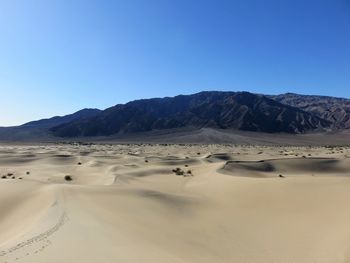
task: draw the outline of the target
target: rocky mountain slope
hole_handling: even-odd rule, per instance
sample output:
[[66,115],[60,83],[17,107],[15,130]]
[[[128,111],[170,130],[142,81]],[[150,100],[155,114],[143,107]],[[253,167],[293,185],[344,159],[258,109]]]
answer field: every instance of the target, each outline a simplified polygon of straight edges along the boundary
[[15,127],[0,127],[0,141],[6,141],[33,140],[84,137],[107,136],[115,136],[162,131],[194,131],[207,128],[230,132],[229,131],[235,130],[272,133],[288,133],[293,134],[323,131],[347,131],[350,127],[350,99],[321,96],[302,95],[290,93],[278,95],[261,95],[244,92],[225,92],[213,91],[211,92],[202,92],[191,95],[181,95],[173,97],[137,100],[124,104],[120,104],[102,111],[97,109],[85,109],[69,115],[34,121]]
[[19,127],[22,127],[49,128],[57,126],[66,123],[74,121],[92,117],[97,115],[97,114],[101,112],[101,110],[97,109],[84,109],[74,113],[63,116],[56,116],[51,118],[38,120],[39,121],[32,121],[24,124]]
[[74,113],[63,116],[57,116],[47,119],[43,119],[36,121],[29,122],[19,126],[11,127],[0,127],[0,140],[10,141],[19,141],[37,139],[44,139],[48,138],[51,134],[49,130],[50,128],[70,122],[92,117],[96,115],[102,111],[96,109],[84,109]]
[[159,98],[133,101],[125,104],[120,104],[105,110],[90,118],[79,119],[59,125],[50,129],[55,136],[62,137],[102,136],[159,130],[190,127],[201,128],[237,129],[246,131],[300,133],[328,128],[332,125],[332,122],[295,107],[287,105],[261,95],[244,92],[214,92],[203,92],[191,95],[182,95],[170,98]]
[[291,93],[284,94],[273,96],[268,97],[281,103],[295,107],[310,113],[321,118],[332,122],[332,128],[337,129],[346,129],[350,128],[350,99],[330,97],[324,96],[306,95],[302,95]]

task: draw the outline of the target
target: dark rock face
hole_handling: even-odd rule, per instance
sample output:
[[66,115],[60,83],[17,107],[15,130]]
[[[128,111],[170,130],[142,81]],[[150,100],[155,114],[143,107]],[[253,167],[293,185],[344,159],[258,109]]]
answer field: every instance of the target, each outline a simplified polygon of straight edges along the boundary
[[281,103],[295,107],[310,113],[323,119],[330,121],[333,129],[346,129],[350,128],[350,99],[338,98],[333,97],[321,96],[302,95],[290,93],[273,96],[268,97]]
[[205,127],[225,129],[235,129],[251,131],[267,132],[271,133],[275,132],[298,133],[331,127],[332,122],[323,118],[295,107],[283,104],[279,102],[261,95],[252,94],[247,92],[202,92],[192,95],[182,95],[170,98],[159,98],[133,101],[126,104],[121,104],[107,109],[89,118],[84,118],[63,123],[52,128],[50,130],[55,136],[64,137],[95,136],[107,136],[115,134],[121,134],[137,132],[188,127],[202,128]]
[[47,119],[43,119],[35,121],[29,122],[20,126],[10,127],[0,127],[0,140],[7,141],[18,141],[35,140],[39,140],[47,138],[50,136],[49,129],[56,126],[66,123],[74,121],[81,120],[95,116],[102,111],[96,109],[84,109],[70,115],[62,116],[58,116]]
[[95,116],[99,113],[101,112],[101,110],[95,109],[84,109],[74,113],[63,116],[58,116],[47,119],[43,119],[26,123],[18,127],[29,128],[50,128],[56,126],[73,121],[88,118]]

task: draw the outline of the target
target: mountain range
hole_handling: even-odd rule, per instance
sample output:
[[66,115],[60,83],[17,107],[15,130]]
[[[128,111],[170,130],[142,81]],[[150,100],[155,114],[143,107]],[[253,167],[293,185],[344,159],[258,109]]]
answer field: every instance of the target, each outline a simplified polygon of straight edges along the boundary
[[326,96],[322,96],[302,95],[290,93],[280,95],[272,96],[267,96],[281,103],[295,107],[328,121],[332,122],[332,129],[345,129],[350,128],[350,100],[343,98],[338,98]]
[[208,91],[190,95],[182,95],[171,97],[135,100],[124,104],[119,104],[104,110],[92,109],[84,109],[75,113],[61,117],[57,116],[52,118],[29,122],[20,126],[0,128],[0,140],[16,140],[32,138],[68,138],[110,136],[165,130],[180,129],[198,129],[207,128],[223,130],[237,130],[270,133],[283,133],[296,134],[329,131],[338,131],[350,128],[350,99],[303,95],[289,93],[278,95],[265,95],[246,92],[231,92]]

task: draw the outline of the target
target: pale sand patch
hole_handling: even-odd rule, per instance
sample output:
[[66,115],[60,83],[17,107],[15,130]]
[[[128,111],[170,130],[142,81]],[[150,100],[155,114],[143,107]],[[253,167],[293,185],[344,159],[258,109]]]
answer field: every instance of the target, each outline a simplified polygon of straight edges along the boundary
[[[16,179],[0,179],[0,262],[199,262],[346,262],[350,260],[350,205],[350,167],[349,163],[350,149],[343,147],[328,148],[213,145],[69,145],[23,146],[0,146],[0,175],[13,173]],[[178,167],[186,173],[191,170],[191,176],[178,176],[172,171]],[[74,179],[69,182],[63,178],[68,174]]]

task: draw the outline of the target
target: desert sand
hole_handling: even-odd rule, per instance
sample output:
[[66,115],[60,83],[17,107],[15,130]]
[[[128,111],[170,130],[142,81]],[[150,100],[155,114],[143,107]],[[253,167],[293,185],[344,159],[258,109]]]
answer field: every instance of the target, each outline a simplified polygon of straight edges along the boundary
[[[0,145],[0,244],[0,262],[37,262],[160,262],[164,263],[205,262],[350,262],[350,147],[312,147],[213,145],[136,145],[70,144],[24,145]],[[71,181],[64,179],[69,174]]]

